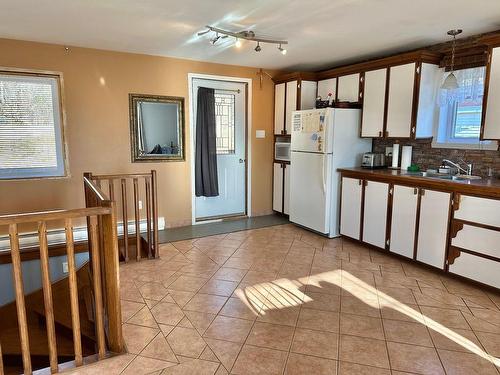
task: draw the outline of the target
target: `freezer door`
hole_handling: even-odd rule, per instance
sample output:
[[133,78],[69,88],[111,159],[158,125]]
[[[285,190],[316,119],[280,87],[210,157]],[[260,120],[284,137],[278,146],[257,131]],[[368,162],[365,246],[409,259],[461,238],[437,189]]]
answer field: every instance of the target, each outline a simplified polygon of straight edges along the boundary
[[296,151],[320,153],[332,153],[332,143],[330,140],[332,132],[333,114],[333,109],[327,108],[323,109],[298,111],[293,112],[292,116],[291,137],[291,147],[292,151]]
[[290,221],[324,234],[329,232],[331,190],[331,182],[332,158],[332,154],[320,154],[300,152],[292,152],[291,155],[290,196]]

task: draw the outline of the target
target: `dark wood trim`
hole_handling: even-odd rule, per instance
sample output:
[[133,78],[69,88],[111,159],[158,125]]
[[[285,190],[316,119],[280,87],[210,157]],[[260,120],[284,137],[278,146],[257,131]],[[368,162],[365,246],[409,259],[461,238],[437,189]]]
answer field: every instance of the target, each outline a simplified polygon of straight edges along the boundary
[[420,217],[421,205],[422,189],[417,188],[417,204],[416,215],[415,228],[414,239],[413,256],[413,260],[417,261],[418,236],[419,238]]
[[284,84],[284,96],[283,115],[283,126],[282,135],[286,135],[286,121],[287,103],[287,82],[283,82],[282,84]]
[[420,91],[420,87],[422,72],[422,62],[416,62],[414,72],[414,83],[413,90],[412,109],[410,129],[410,139],[416,139],[417,123]]
[[435,179],[424,177],[409,176],[402,174],[398,174],[398,171],[386,169],[372,170],[368,169],[356,168],[345,169],[344,167],[337,170],[342,173],[342,176],[349,177],[356,179],[365,179],[374,181],[391,182],[404,186],[426,188],[438,191],[449,192],[457,192],[463,194],[474,196],[487,198],[500,199],[500,179],[483,179],[476,182],[465,183],[448,180]]
[[285,163],[281,163],[282,173],[282,209],[281,211],[284,215],[285,213],[284,205],[285,201],[285,173],[286,165]]
[[364,219],[365,199],[365,194],[366,180],[362,179],[357,179],[362,182],[361,183],[362,189],[361,194],[361,198],[360,217],[360,229],[359,240],[363,242],[364,223]]
[[288,82],[296,80],[315,81],[317,81],[317,73],[313,72],[290,72],[288,73],[284,73],[272,78],[273,82],[276,84]]
[[[20,252],[22,262],[31,260],[35,260],[40,259],[40,250],[38,246],[23,248]],[[66,255],[66,243],[60,244],[49,245],[48,251],[49,257],[53,257],[62,256]],[[74,253],[81,253],[88,252],[88,246],[87,241],[83,241],[79,242],[74,242]],[[9,249],[4,251],[0,251],[0,264],[11,264],[11,253]]]
[[296,90],[296,110],[301,110],[301,98],[302,84],[302,80],[300,77],[297,81]]
[[388,201],[386,213],[386,222],[385,243],[385,247],[386,251],[390,251],[390,239],[391,235],[392,219],[393,202],[394,192],[394,185],[393,183],[389,183],[388,188]]
[[448,219],[447,226],[445,252],[445,256],[443,260],[443,269],[446,270],[448,266],[448,255],[451,243],[450,233],[453,216],[453,193],[451,193],[449,198],[448,205]]
[[385,138],[385,137],[387,133],[387,120],[388,116],[389,96],[390,76],[391,71],[389,67],[387,67],[386,72],[386,82],[385,91],[384,110],[384,114],[383,121],[382,132],[379,137],[380,138]]
[[335,80],[335,86],[336,84],[335,93],[335,102],[339,101],[338,100],[338,96],[339,82],[339,77],[336,77]]
[[481,228],[490,230],[495,231],[500,231],[500,227],[498,227],[490,225],[474,222],[469,221],[455,218],[453,218],[453,221],[460,225],[466,225]]
[[491,72],[492,59],[493,51],[493,47],[489,47],[488,52],[485,78],[484,87],[484,91],[482,105],[481,123],[480,130],[480,140],[492,140],[484,138],[484,130],[486,123],[486,114],[488,101],[489,87]]
[[359,134],[359,138],[363,138],[362,134],[363,124],[364,104],[364,100],[365,92],[364,94],[365,82],[365,74],[363,71],[361,74],[360,72],[359,85],[359,93],[358,102],[361,107],[360,121]]
[[459,231],[463,230],[464,224],[458,221],[453,219],[451,222],[450,227],[450,231],[449,235],[450,239],[456,238],[456,235],[457,237]]
[[[450,248],[452,252],[456,252],[460,253],[461,252],[465,253],[479,257],[500,263],[500,259],[499,257],[495,257],[490,255],[467,249],[451,245]],[[455,256],[455,258],[453,260],[457,258]]]

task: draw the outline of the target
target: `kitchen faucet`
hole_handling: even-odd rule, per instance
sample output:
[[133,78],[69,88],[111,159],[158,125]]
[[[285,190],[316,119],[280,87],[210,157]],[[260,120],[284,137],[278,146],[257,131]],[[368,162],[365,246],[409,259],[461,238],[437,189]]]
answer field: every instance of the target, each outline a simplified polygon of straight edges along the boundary
[[465,163],[462,159],[461,162],[467,165],[467,169],[465,169],[462,167],[461,167],[459,163],[452,162],[452,161],[447,159],[443,159],[443,164],[448,164],[453,166],[457,168],[459,172],[462,171],[466,173],[466,175],[472,175],[472,171],[473,165],[472,163]]

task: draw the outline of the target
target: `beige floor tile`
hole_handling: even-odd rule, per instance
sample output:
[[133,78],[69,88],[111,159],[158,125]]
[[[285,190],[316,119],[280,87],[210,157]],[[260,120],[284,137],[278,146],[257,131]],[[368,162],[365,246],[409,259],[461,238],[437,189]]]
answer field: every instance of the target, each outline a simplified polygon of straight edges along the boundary
[[248,271],[236,268],[232,268],[224,266],[219,269],[214,275],[214,279],[225,280],[229,281],[240,282]]
[[241,349],[242,345],[237,343],[214,339],[206,338],[204,339],[210,348],[222,364],[228,371],[232,368],[237,357]]
[[308,309],[301,309],[298,321],[297,326],[301,328],[311,329],[330,332],[339,332],[339,319],[340,314],[336,312]]
[[500,358],[500,335],[498,334],[482,332],[477,332],[476,335],[483,346],[490,355]]
[[412,344],[423,346],[433,347],[433,343],[428,331],[427,326],[419,323],[399,321],[395,320],[384,320],[383,322],[386,339],[388,341],[392,341],[401,343]]
[[169,294],[167,297],[171,297],[176,304],[180,307],[183,308],[185,305],[195,294],[194,292],[190,292],[173,290],[170,289],[168,290]]
[[285,375],[302,375],[306,374],[323,375],[336,375],[336,370],[337,362],[333,360],[294,353],[290,353],[289,357],[286,364]]
[[[455,329],[451,329],[451,334],[446,332],[440,333],[429,328],[429,331],[433,341],[435,347],[441,349],[445,349],[450,350],[467,352],[469,351],[468,347],[472,344],[478,347],[482,348],[481,344],[473,331],[469,330],[458,329],[454,328]],[[455,334],[459,336],[454,340]]]
[[348,296],[344,295],[341,299],[341,312],[353,314],[358,315],[362,315],[374,317],[381,317],[380,307],[378,299],[367,298],[363,300],[353,296]]
[[293,340],[291,348],[291,352],[331,359],[338,359],[338,335],[334,333],[316,331],[305,329],[297,328]]
[[140,354],[140,356],[157,359],[170,362],[177,363],[178,361],[174,353],[161,332],[144,348]]
[[396,304],[397,305],[382,306],[381,311],[382,318],[387,319],[395,320],[408,321],[413,322],[422,320],[423,316],[420,311],[420,307],[418,305],[410,304],[406,304],[402,305]]
[[230,297],[238,285],[238,282],[230,281],[215,279],[211,279],[200,289],[200,293],[216,295]]
[[312,300],[304,303],[302,307],[308,309],[312,309],[330,311],[336,312],[340,311],[340,295],[327,294],[314,292],[306,292],[306,296]]
[[139,354],[160,331],[159,329],[152,328],[134,325],[126,323],[122,326],[124,340],[127,347],[127,351],[132,354]]
[[385,369],[369,366],[352,363],[341,361],[339,364],[339,370],[338,374],[341,375],[391,375],[391,370]]
[[462,314],[460,310],[438,308],[436,307],[420,306],[420,308],[425,320],[432,324],[432,321],[436,322],[448,328],[470,329],[469,325]]
[[354,336],[341,335],[340,340],[340,360],[343,361],[384,368],[389,368],[389,363],[387,350],[385,341],[373,339]]
[[172,283],[167,287],[170,289],[179,291],[192,292],[197,292],[208,280],[208,279],[196,277],[181,275]]
[[180,308],[176,304],[168,303],[161,302],[152,308],[151,312],[155,319],[157,323],[165,324],[170,325],[176,325],[184,318],[184,314]]
[[174,352],[175,354],[187,357],[198,358],[206,347],[206,343],[195,329],[185,328],[177,326],[179,327],[174,328],[167,337],[166,340]]
[[294,328],[292,327],[273,324],[258,322],[256,322],[246,340],[246,344],[280,350],[288,351],[291,344],[294,332]]
[[416,373],[433,375],[436,374],[445,374],[442,366],[436,351],[437,349],[412,345],[389,342],[387,343],[391,365],[392,368],[399,371],[415,372]]
[[142,286],[138,288],[143,298],[153,300],[160,300],[164,298],[168,293],[167,289],[161,283],[149,282],[142,285]]
[[300,311],[300,306],[295,307],[286,307],[288,308],[270,310],[260,311],[260,316],[256,319],[259,321],[278,324],[292,326],[296,326]]
[[149,306],[144,306],[143,308],[128,320],[128,323],[138,325],[154,328],[158,327],[157,323],[155,319],[151,313],[149,308],[147,307]]
[[128,375],[143,375],[150,374],[155,371],[162,370],[169,367],[176,366],[176,363],[173,363],[156,359],[139,356],[137,356],[127,367],[121,374]]
[[217,316],[214,320],[205,333],[204,337],[217,339],[240,343],[243,343],[246,339],[252,327],[253,323],[247,320],[227,317],[221,316]]
[[203,360],[205,360],[220,363],[219,359],[217,357],[208,345],[207,345],[202,353],[199,358]]
[[219,364],[214,362],[197,359],[191,359],[187,361],[175,366],[167,368],[160,374],[164,375],[214,375],[219,367]]
[[205,294],[197,294],[182,308],[185,310],[201,312],[213,314],[217,314],[223,306],[227,300],[227,297],[218,296]]
[[134,301],[121,300],[122,321],[125,322],[134,315],[146,305],[144,303],[132,302]]
[[395,300],[399,303],[404,304],[417,304],[413,294],[412,290],[408,288],[394,287],[389,287],[383,286],[381,287],[377,287],[380,302],[382,305],[386,305],[385,301],[390,305],[391,298]]
[[233,375],[276,375],[282,374],[286,359],[287,359],[287,353],[282,351],[245,345],[242,349],[231,372]]
[[259,315],[260,306],[255,306],[251,305],[248,301],[243,302],[240,298],[235,298],[233,297],[228,299],[226,303],[220,312],[219,315],[250,320],[255,320]]
[[467,322],[470,326],[475,332],[484,332],[495,333],[500,334],[500,325],[491,322],[482,318],[477,317],[469,313],[462,313]]
[[201,334],[203,334],[210,325],[215,318],[216,316],[215,314],[203,313],[192,311],[184,311],[185,314],[195,329]]
[[489,361],[474,354],[464,353],[439,349],[438,352],[444,367],[448,375],[493,375],[498,374],[495,369],[494,365]]
[[372,317],[348,314],[341,313],[340,316],[340,330],[341,334],[346,334],[354,336],[358,336],[377,339],[384,340],[384,332],[381,319]]

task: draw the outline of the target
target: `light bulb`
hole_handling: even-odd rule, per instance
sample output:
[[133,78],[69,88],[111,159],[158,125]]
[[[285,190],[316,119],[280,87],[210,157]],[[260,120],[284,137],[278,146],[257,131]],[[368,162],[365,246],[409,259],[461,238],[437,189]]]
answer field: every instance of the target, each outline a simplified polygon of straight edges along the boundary
[[242,44],[240,40],[238,39],[236,39],[235,46],[238,48],[240,48]]
[[281,51],[282,55],[286,55],[287,54],[287,50],[285,49],[281,49]]

